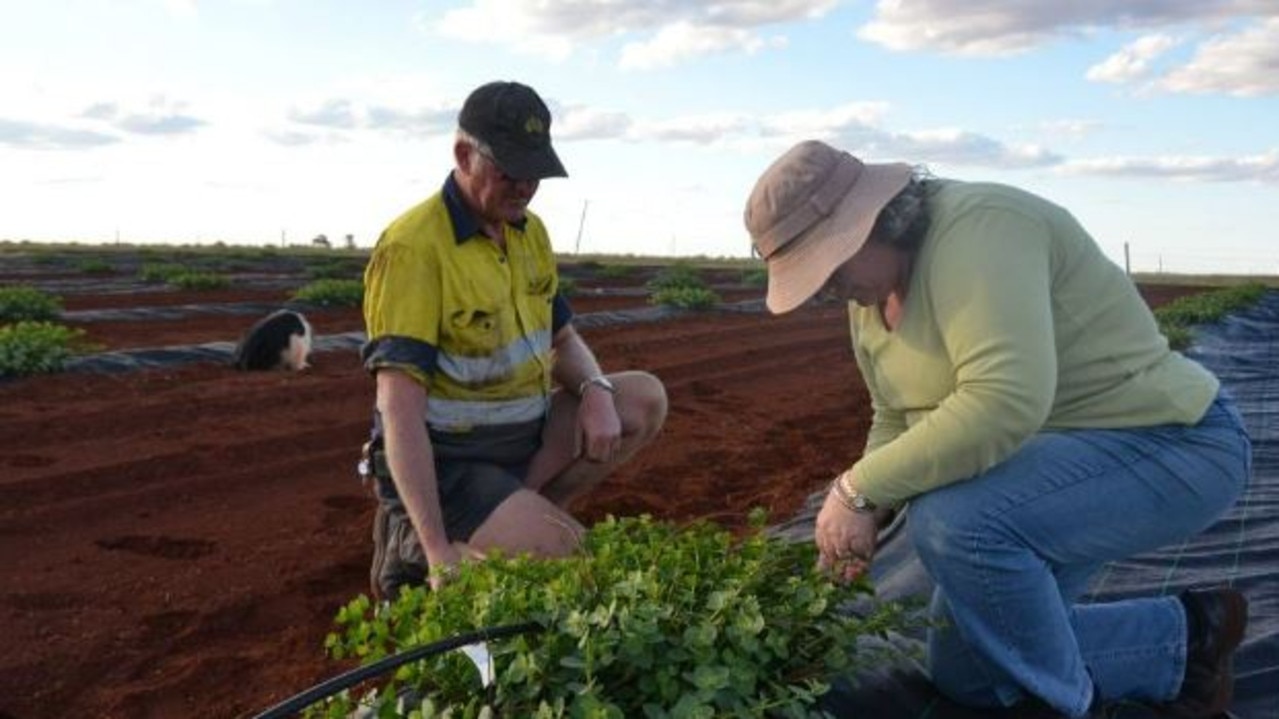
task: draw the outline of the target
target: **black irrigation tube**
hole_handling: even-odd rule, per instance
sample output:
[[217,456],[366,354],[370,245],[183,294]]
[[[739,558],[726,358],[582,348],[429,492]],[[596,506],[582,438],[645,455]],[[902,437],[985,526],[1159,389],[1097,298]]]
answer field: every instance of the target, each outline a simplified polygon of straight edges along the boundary
[[483,628],[399,653],[344,673],[311,688],[257,715],[253,719],[282,719],[293,716],[307,707],[364,681],[395,669],[402,665],[478,642],[526,634],[543,628],[536,621],[517,624]]

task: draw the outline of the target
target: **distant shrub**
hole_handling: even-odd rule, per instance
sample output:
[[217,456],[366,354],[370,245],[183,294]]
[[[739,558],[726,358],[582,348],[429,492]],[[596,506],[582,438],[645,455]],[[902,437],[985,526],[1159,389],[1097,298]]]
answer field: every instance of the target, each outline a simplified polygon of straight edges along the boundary
[[742,284],[751,287],[763,287],[767,286],[768,280],[768,271],[764,268],[753,268],[747,269],[742,272],[741,280]]
[[1193,339],[1193,325],[1217,321],[1229,313],[1256,304],[1267,289],[1261,283],[1249,283],[1242,285],[1183,297],[1155,310],[1154,314],[1160,329],[1174,349],[1181,349],[1189,346]]
[[647,285],[650,290],[655,292],[666,289],[687,288],[705,288],[706,284],[698,272],[696,268],[686,263],[676,262],[660,271],[657,276],[650,280]]
[[52,320],[58,318],[63,308],[60,299],[31,286],[18,285],[16,286],[0,287],[0,322],[11,322]]
[[558,289],[559,293],[565,297],[572,297],[579,293],[579,287],[576,281],[572,277],[559,276]]
[[600,276],[604,278],[617,279],[631,276],[635,270],[635,266],[614,264],[600,265],[598,272]]
[[362,304],[364,287],[361,280],[327,279],[321,279],[310,283],[298,289],[293,296],[294,300],[325,306],[352,307],[358,307]]
[[0,327],[0,376],[21,376],[60,371],[73,353],[73,347],[83,338],[83,331],[45,321],[24,321]]
[[362,267],[340,259],[334,259],[308,265],[305,270],[305,274],[312,279],[349,279],[360,276]]
[[720,297],[712,290],[706,287],[677,287],[662,288],[653,292],[649,299],[649,303],[686,309],[704,309],[712,307],[720,302]]
[[79,271],[86,274],[111,274],[115,271],[113,267],[105,261],[99,258],[86,258],[79,261],[76,266]]
[[181,264],[173,263],[148,262],[141,265],[138,272],[139,279],[148,283],[166,283],[176,276],[190,272],[188,268]]
[[230,284],[229,278],[218,274],[205,272],[187,271],[173,276],[168,279],[168,283],[183,290],[206,291],[228,288]]

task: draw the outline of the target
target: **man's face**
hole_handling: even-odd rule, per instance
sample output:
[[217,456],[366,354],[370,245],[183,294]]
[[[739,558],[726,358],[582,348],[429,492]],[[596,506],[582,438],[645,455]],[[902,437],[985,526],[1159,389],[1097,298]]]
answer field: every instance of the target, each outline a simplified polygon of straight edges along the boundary
[[467,156],[461,164],[464,169],[465,181],[465,193],[468,200],[474,204],[472,208],[483,221],[514,223],[523,220],[528,205],[539,187],[539,180],[516,180],[503,173],[494,160],[474,146],[467,145]]

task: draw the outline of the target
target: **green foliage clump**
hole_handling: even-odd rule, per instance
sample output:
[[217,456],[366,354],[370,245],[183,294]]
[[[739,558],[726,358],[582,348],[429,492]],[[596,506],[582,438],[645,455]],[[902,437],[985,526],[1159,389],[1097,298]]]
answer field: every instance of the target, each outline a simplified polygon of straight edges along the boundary
[[194,271],[185,271],[174,275],[167,279],[168,283],[184,290],[205,291],[224,289],[230,286],[230,278],[215,273]]
[[22,321],[0,327],[0,377],[22,376],[60,371],[74,352],[74,348],[82,339],[84,331],[45,321]]
[[558,293],[566,297],[572,297],[579,293],[579,286],[575,279],[570,277],[560,276],[558,279]]
[[1266,289],[1262,283],[1250,283],[1218,290],[1182,297],[1153,311],[1160,328],[1172,348],[1179,349],[1189,346],[1193,339],[1192,326],[1217,321],[1231,312],[1251,306],[1260,300]]
[[705,288],[707,285],[698,272],[692,265],[684,262],[676,262],[666,267],[646,284],[651,293],[666,289],[683,288]]
[[749,287],[763,287],[767,286],[768,278],[768,271],[764,268],[751,268],[742,271],[741,283]]
[[705,309],[716,306],[721,300],[717,293],[707,287],[671,287],[659,289],[653,292],[649,299],[649,303],[684,309]]
[[[902,628],[903,606],[870,601],[871,588],[865,581],[839,586],[816,569],[813,543],[789,543],[763,534],[764,513],[757,510],[752,516],[755,532],[740,541],[706,521],[682,528],[645,517],[606,520],[585,533],[580,554],[563,559],[493,556],[464,564],[442,590],[406,589],[395,602],[377,607],[363,595],[338,611],[339,633],[330,634],[325,645],[335,659],[357,658],[367,664],[394,653],[488,627],[534,622],[542,631],[490,642],[494,681],[485,695],[475,669],[461,653],[450,652],[402,666],[385,685],[358,697],[346,693],[311,711],[311,716],[346,717],[357,703],[371,707],[374,716],[467,717],[822,717],[817,701],[829,688],[829,679],[893,659],[888,649],[872,649],[856,639]],[[840,610],[857,598],[870,608],[860,617]],[[406,697],[406,706],[397,708],[397,697]]]
[[87,274],[105,275],[114,273],[114,268],[104,260],[99,258],[85,258],[76,263],[77,269],[81,272]]
[[634,273],[635,267],[630,265],[618,264],[601,264],[598,269],[598,273],[602,278],[617,279],[628,277]]
[[138,278],[147,283],[169,283],[174,277],[191,272],[188,268],[181,264],[176,263],[146,262],[141,265],[138,272]]
[[60,299],[31,286],[18,285],[12,286],[0,287],[0,322],[10,322],[52,320],[58,318],[63,308]]
[[330,279],[321,279],[309,283],[298,289],[293,295],[294,300],[325,306],[358,307],[362,304],[364,290],[362,280]]

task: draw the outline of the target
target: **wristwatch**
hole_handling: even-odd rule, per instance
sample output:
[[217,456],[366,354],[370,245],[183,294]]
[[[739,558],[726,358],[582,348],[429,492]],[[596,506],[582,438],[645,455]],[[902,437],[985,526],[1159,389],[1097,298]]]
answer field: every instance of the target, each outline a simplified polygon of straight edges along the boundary
[[837,477],[834,482],[835,491],[842,504],[849,509],[857,512],[870,513],[877,510],[878,506],[865,495],[857,491],[847,480],[850,476],[850,472],[846,471]]
[[611,394],[616,394],[617,388],[605,375],[596,375],[583,380],[578,387],[578,397],[583,396],[588,388],[593,385],[597,386]]

